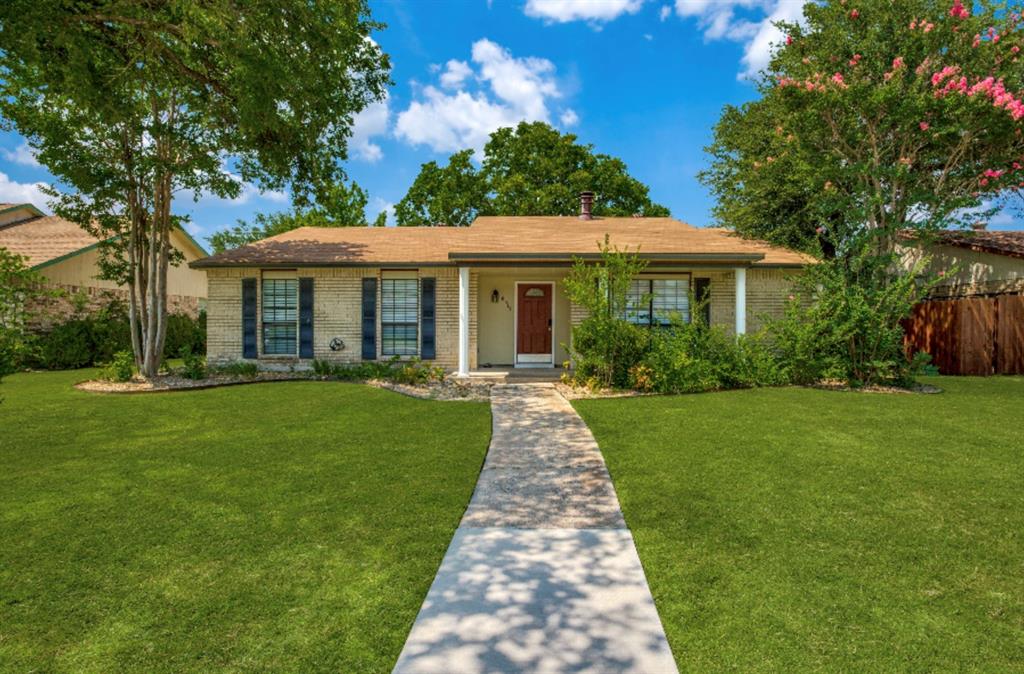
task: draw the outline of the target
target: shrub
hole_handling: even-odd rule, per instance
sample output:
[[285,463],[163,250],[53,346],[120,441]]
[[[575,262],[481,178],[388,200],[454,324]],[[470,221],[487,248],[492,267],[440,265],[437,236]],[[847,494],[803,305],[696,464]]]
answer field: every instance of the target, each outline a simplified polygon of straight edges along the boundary
[[442,379],[444,375],[443,367],[427,365],[417,358],[402,360],[396,356],[386,361],[370,361],[353,364],[340,363],[336,364],[323,360],[313,360],[312,365],[314,373],[319,376],[332,378],[344,381],[359,381],[376,379],[411,384],[421,384]]
[[606,235],[603,245],[599,244],[600,260],[596,265],[577,258],[563,283],[568,299],[585,310],[587,317],[573,329],[573,337],[570,349],[577,382],[600,387],[623,387],[629,385],[629,372],[640,360],[648,347],[648,331],[624,320],[628,306],[628,295],[632,279],[644,270],[646,264],[636,253],[612,248]]
[[765,386],[775,386],[787,383],[784,371],[764,339],[760,335],[733,337],[717,327],[713,328],[699,322],[680,324],[652,333],[649,350],[642,361],[630,370],[630,386],[642,390],[664,393],[682,393]]
[[927,295],[934,282],[922,278],[920,271],[927,263],[926,259],[910,272],[900,272],[894,256],[879,253],[866,246],[842,259],[825,261],[808,269],[798,280],[794,293],[787,304],[784,317],[769,324],[773,341],[793,381],[804,384],[826,379],[839,379],[854,387],[877,384],[909,385],[928,360],[920,358],[908,358],[904,349],[902,320],[910,316],[913,306]]
[[256,363],[244,361],[235,361],[233,362],[207,368],[211,373],[247,377],[256,377],[259,373],[259,369]]
[[39,336],[36,354],[40,366],[46,369],[74,369],[92,365],[94,361],[93,327],[90,319],[72,319],[54,326],[49,332]]
[[101,373],[101,378],[111,381],[124,382],[131,380],[135,370],[135,363],[133,353],[128,350],[124,350],[115,354],[112,361],[105,367]]
[[206,320],[205,312],[201,312],[198,319],[194,319],[186,314],[169,314],[167,318],[167,329],[164,348],[165,357],[174,357],[181,353],[183,348],[187,347],[191,349],[193,353],[205,353],[206,347],[206,330],[205,326]]
[[188,379],[197,380],[202,379],[206,377],[206,364],[205,357],[199,354],[195,354],[190,346],[183,346],[180,352],[180,356],[183,360],[182,375]]

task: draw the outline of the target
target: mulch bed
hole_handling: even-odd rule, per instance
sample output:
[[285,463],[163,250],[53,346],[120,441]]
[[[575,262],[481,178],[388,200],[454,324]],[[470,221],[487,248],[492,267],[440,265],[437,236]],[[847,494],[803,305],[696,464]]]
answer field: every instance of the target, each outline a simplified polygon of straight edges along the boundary
[[[203,379],[195,380],[172,374],[160,375],[151,380],[135,378],[127,382],[117,382],[102,380],[89,380],[75,384],[76,389],[94,393],[121,394],[135,394],[195,390],[237,385],[287,381],[337,381],[330,378],[286,372],[263,372],[253,377],[234,375],[214,375]],[[360,383],[393,391],[400,394],[422,399],[443,400],[467,400],[484,401],[489,400],[491,383],[481,382],[461,382],[449,379],[421,384],[402,384],[379,380],[356,381],[351,383]]]

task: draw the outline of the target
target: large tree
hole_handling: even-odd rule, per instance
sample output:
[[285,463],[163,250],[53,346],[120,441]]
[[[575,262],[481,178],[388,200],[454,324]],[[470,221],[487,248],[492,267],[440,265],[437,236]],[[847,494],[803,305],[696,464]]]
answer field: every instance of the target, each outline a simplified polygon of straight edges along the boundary
[[711,144],[712,167],[701,175],[718,199],[715,214],[723,224],[746,234],[809,250],[846,251],[866,233],[886,248],[902,230],[929,231],[963,224],[967,218],[984,218],[979,212],[1019,195],[1024,181],[1024,70],[1020,53],[1024,46],[1019,12],[1001,3],[962,4],[959,0],[833,0],[805,5],[806,25],[782,25],[786,33],[759,85],[760,99],[738,108],[726,107]]
[[[215,254],[302,227],[337,227],[368,226],[365,209],[368,203],[368,193],[353,181],[349,184],[339,183],[327,189],[327,195],[318,199],[316,204],[309,206],[294,206],[291,210],[266,214],[257,213],[251,222],[241,220],[233,227],[215,233],[208,239]],[[375,226],[384,226],[387,214],[383,210],[376,219]]]
[[134,0],[98,0],[71,3],[60,0],[8,0],[0,5],[0,112],[7,127],[15,127],[37,149],[39,159],[70,191],[54,192],[53,210],[114,243],[106,249],[105,273],[128,285],[133,347],[140,372],[149,378],[158,372],[166,329],[166,281],[168,265],[175,262],[168,234],[181,219],[172,214],[172,198],[181,191],[235,198],[247,181],[272,190],[289,187],[299,204],[316,197],[323,187],[345,179],[338,160],[345,159],[353,115],[384,95],[389,78],[389,62],[368,36],[378,25],[371,20],[365,0],[228,0],[141,2]]
[[668,216],[668,209],[649,200],[649,187],[629,175],[624,161],[595,151],[592,145],[578,143],[575,134],[563,133],[542,122],[523,122],[514,128],[501,128],[490,135],[479,170],[472,162],[473,150],[463,150],[451,156],[446,167],[441,167],[435,162],[425,163],[406,196],[395,206],[398,225],[469,225],[477,215],[573,215],[579,213],[579,192],[592,190],[596,196],[593,208],[594,215],[619,216]]

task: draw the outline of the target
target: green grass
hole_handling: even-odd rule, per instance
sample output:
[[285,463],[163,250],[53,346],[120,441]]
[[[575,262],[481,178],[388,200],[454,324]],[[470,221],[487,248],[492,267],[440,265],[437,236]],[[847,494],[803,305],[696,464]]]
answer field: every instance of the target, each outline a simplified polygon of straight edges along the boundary
[[830,392],[798,388],[741,391],[688,396],[582,401],[576,403],[602,448],[678,664],[683,671],[1024,671],[1024,378],[930,378],[946,391],[938,395],[888,395]]
[[72,390],[71,383],[91,376],[83,371],[14,375],[0,385],[0,605],[0,671],[390,671],[469,498],[485,455],[491,419],[487,404],[421,401],[361,385],[315,382],[259,384],[201,391],[140,395],[97,395]]

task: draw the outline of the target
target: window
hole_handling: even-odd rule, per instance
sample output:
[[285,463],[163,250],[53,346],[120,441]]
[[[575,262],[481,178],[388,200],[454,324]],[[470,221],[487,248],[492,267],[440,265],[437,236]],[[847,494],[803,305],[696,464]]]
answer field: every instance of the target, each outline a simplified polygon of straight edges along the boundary
[[262,299],[263,349],[264,355],[297,355],[298,303],[298,279],[264,278],[262,285],[263,292]]
[[631,283],[627,297],[626,320],[637,325],[669,326],[673,319],[690,322],[689,305],[689,280],[685,278],[667,278],[665,279],[634,279]]
[[382,355],[389,356],[418,355],[418,309],[419,299],[418,295],[419,281],[413,276],[390,277],[385,274],[381,280],[381,345]]

